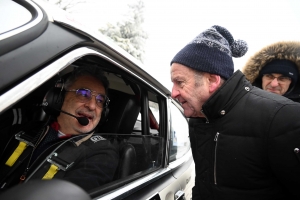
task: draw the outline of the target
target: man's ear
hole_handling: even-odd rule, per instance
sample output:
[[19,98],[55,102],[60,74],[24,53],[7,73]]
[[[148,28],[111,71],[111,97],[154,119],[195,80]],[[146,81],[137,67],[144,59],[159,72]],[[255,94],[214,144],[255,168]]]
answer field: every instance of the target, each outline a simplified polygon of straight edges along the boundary
[[213,74],[209,74],[209,91],[210,93],[214,93],[220,86],[221,81],[221,77],[218,75]]

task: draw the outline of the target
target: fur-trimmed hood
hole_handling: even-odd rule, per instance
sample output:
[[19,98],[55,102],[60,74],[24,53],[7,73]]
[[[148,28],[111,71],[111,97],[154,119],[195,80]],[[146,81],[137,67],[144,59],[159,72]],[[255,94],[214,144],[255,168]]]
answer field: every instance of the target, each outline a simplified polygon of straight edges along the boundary
[[257,82],[261,82],[261,80],[255,80],[259,77],[259,73],[264,66],[268,63],[275,59],[284,59],[289,60],[293,62],[297,65],[298,69],[299,72],[300,70],[300,42],[292,41],[281,41],[283,42],[278,42],[265,47],[253,55],[246,63],[242,70],[246,77],[252,84],[261,88],[261,85],[258,85]]

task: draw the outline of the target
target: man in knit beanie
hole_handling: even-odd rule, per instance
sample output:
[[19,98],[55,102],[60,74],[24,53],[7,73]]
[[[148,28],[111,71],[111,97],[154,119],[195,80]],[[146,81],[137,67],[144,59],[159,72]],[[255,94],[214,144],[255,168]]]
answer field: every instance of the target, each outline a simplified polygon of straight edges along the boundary
[[184,110],[184,115],[189,118],[190,140],[196,171],[195,185],[193,189],[193,200],[198,199],[204,200],[209,199],[251,200],[258,199],[298,199],[300,195],[298,188],[300,184],[300,155],[298,154],[300,146],[300,139],[299,135],[300,129],[300,105],[281,96],[264,91],[251,85],[242,72],[238,70],[234,73],[234,68],[232,57],[242,57],[247,51],[247,43],[241,40],[235,40],[228,30],[220,26],[213,26],[201,33],[175,55],[171,62],[171,79],[173,83],[172,96],[180,102]]

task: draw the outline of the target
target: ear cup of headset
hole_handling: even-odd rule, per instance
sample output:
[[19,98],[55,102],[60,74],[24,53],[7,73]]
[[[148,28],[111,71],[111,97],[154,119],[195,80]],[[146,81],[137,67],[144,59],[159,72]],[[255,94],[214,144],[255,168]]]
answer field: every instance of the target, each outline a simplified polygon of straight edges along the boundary
[[64,93],[65,93],[63,89],[59,87],[52,87],[46,94],[43,100],[42,106],[43,104],[43,109],[46,113],[47,114],[53,116],[58,116],[62,107],[64,99]]
[[109,107],[105,107],[107,108],[104,108],[101,114],[101,118],[98,124],[98,127],[100,124],[100,126],[106,122],[108,118],[107,119],[109,112]]

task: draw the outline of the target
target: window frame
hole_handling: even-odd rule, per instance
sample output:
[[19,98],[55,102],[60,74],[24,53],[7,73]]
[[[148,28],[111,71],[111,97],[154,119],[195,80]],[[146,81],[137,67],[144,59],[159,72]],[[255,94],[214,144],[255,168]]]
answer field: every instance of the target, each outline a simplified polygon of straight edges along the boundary
[[[144,94],[142,98],[144,113],[144,117],[147,120],[142,120],[143,128],[147,127],[146,135],[150,137],[149,130],[149,120],[147,115],[148,111],[148,91],[149,91],[157,95],[160,112],[160,124],[159,131],[163,134],[160,136],[164,138],[163,145],[162,162],[160,168],[151,170],[134,177],[129,177],[124,180],[122,180],[116,185],[109,186],[105,185],[106,190],[101,190],[101,188],[97,188],[95,193],[90,193],[90,195],[94,194],[98,197],[103,191],[107,191],[108,187],[115,192],[103,193],[102,196],[115,196],[113,197],[127,195],[129,191],[134,192],[147,185],[164,176],[170,172],[170,168],[167,168],[166,156],[166,146],[167,140],[165,139],[168,135],[167,126],[163,125],[168,121],[167,116],[167,97],[148,82],[143,79],[122,65],[103,54],[98,52],[93,49],[86,47],[80,47],[69,52],[46,66],[45,67],[6,92],[0,97],[0,113],[2,113],[14,105],[19,101],[45,83],[57,74],[67,68],[71,64],[82,57],[91,55],[96,56],[111,63],[113,65],[128,74],[128,77],[132,77],[134,83],[139,83],[141,88],[141,94]],[[126,187],[120,189],[120,186],[126,184]],[[7,99],[11,99],[11,101],[7,101]]]
[[[171,160],[171,155],[172,157],[171,153],[172,147],[171,148],[172,139],[171,135],[172,133],[172,129],[171,124],[170,129],[170,133],[169,146],[169,153],[168,151],[169,161],[170,163],[175,162],[175,161],[180,159],[181,158],[186,154],[188,153],[191,148],[190,140],[188,139],[187,141],[189,142],[188,148],[178,159],[175,154],[175,159]],[[171,114],[170,116],[174,116],[176,115],[172,114],[172,105],[176,108],[177,108],[181,115],[182,115],[182,119],[185,119],[187,124],[187,128],[188,128],[188,119],[184,116],[183,112],[183,108],[174,100],[171,100],[169,106],[170,106],[170,110]],[[171,123],[172,125],[173,124],[173,120],[172,117],[170,119]],[[189,130],[187,129],[187,135],[189,139]],[[174,125],[175,124],[177,123],[174,123]]]
[[13,2],[19,5],[25,9],[32,15],[31,19],[27,22],[10,30],[7,30],[7,31],[0,34],[0,46],[6,46],[6,48],[4,48],[0,49],[0,55],[2,55],[10,51],[31,41],[35,39],[45,31],[48,25],[48,19],[46,13],[38,6],[34,3],[30,1],[24,0],[25,1],[20,1],[14,0]]

